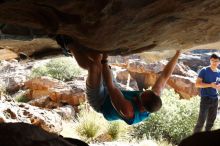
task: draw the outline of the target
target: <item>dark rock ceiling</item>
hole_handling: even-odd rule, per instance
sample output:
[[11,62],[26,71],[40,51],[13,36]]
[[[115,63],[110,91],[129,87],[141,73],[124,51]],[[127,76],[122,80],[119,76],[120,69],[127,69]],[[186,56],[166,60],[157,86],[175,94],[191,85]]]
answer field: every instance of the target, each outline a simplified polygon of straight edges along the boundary
[[[51,37],[57,34],[63,34],[71,36],[76,42],[85,47],[101,51],[108,51],[114,54],[124,55],[129,54],[147,51],[157,51],[181,49],[202,48],[218,48],[219,46],[218,42],[220,38],[220,1],[216,0],[61,0],[0,0],[0,21],[2,29],[2,34],[14,34],[35,36],[47,36]],[[13,26],[8,29],[4,26]],[[28,29],[26,29],[22,30],[23,27]]]

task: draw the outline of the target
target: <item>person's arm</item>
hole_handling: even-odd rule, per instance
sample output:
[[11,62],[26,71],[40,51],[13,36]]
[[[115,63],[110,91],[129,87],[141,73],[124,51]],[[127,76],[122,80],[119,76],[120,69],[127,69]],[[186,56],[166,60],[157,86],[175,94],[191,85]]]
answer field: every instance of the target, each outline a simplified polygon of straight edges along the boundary
[[202,78],[198,77],[196,81],[195,86],[197,88],[211,88],[209,87],[214,88],[218,88],[218,87],[215,82],[211,83],[204,83],[202,80]]
[[161,93],[167,81],[171,75],[175,67],[178,60],[179,55],[180,57],[180,52],[181,51],[177,50],[175,55],[174,56],[168,63],[165,67],[163,71],[152,88],[152,90],[156,95],[160,96]]
[[113,82],[112,77],[112,73],[107,62],[107,55],[103,54],[102,65],[103,63],[102,69],[102,73],[103,79],[106,84],[109,94],[112,104],[118,113],[123,117],[129,119],[133,118],[134,114],[132,103],[124,97],[120,90],[117,88]]

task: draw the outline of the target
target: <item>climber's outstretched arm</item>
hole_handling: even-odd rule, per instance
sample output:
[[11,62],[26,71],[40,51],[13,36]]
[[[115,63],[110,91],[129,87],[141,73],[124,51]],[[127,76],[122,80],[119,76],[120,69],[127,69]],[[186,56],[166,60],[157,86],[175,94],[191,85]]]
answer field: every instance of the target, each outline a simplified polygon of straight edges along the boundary
[[174,69],[175,69],[176,64],[181,53],[180,50],[177,50],[175,55],[174,56],[168,63],[165,67],[163,71],[152,88],[152,90],[156,95],[160,96],[161,93],[165,86],[167,81],[172,74]]

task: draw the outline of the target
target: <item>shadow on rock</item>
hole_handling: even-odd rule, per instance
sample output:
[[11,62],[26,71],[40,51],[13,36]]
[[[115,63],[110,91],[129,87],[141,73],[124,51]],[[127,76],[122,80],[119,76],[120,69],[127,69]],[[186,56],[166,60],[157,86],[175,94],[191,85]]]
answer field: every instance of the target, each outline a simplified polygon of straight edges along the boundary
[[219,141],[220,135],[220,129],[216,130],[207,132],[202,132],[194,134],[193,135],[188,137],[181,141],[181,143],[177,146],[220,146],[220,139]]
[[89,146],[89,145],[82,141],[77,139],[68,138],[64,138],[61,136],[55,135],[57,134],[50,133],[36,126],[30,124],[24,123],[1,123],[0,126],[0,145],[3,146]]

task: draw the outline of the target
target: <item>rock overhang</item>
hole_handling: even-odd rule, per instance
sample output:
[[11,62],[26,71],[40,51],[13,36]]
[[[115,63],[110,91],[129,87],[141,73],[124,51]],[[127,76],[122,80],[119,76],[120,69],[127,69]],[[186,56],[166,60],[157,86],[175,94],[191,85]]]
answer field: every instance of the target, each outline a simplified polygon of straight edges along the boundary
[[219,33],[220,27],[219,23],[220,19],[220,1],[210,0],[206,0],[202,1],[198,0],[141,0],[138,1],[134,0],[90,0],[80,1],[74,0],[70,1],[48,0],[40,1],[28,0],[18,1],[6,0],[0,2],[0,23],[10,25],[22,27],[31,28],[30,30],[38,30],[31,32],[42,35],[53,36],[57,34],[63,34],[71,36],[76,42],[85,47],[103,52],[109,52],[113,55],[125,55],[143,52],[159,51],[159,52],[168,50],[168,52],[178,49],[192,49],[203,48],[207,49],[211,48],[218,49],[219,45]]

